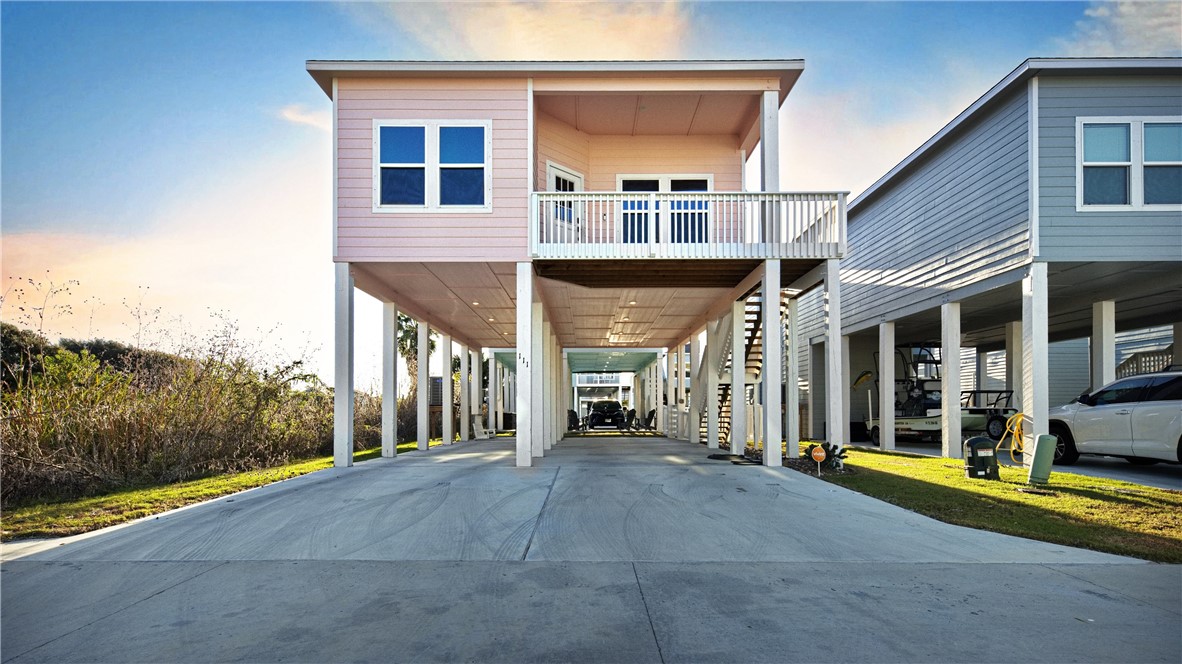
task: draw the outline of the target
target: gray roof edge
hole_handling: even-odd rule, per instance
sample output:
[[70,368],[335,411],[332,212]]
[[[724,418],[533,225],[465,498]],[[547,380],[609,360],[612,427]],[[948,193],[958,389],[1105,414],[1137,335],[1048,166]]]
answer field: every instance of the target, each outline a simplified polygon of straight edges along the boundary
[[1161,70],[1178,69],[1182,74],[1182,58],[1170,57],[1138,58],[1113,57],[1109,58],[1029,58],[958,115],[924,143],[851,201],[847,208],[847,214],[853,213],[856,207],[881,194],[883,189],[900,175],[925,157],[949,136],[963,126],[976,119],[981,110],[999,97],[1011,91],[1018,85],[1035,76],[1042,74],[1054,75],[1075,72],[1083,73],[1104,71],[1145,70]]

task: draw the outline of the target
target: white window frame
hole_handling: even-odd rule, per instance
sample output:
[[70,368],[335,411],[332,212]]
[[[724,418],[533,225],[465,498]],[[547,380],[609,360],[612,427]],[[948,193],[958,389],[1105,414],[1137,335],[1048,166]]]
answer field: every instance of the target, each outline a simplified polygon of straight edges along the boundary
[[[1095,117],[1077,117],[1075,126],[1076,198],[1076,212],[1176,211],[1182,211],[1182,204],[1144,204],[1144,124],[1159,124],[1182,123],[1182,116],[1099,116]],[[1084,134],[1083,129],[1085,124],[1121,124],[1130,126],[1130,162],[1109,164],[1100,162],[1087,164],[1091,166],[1120,165],[1129,167],[1129,205],[1084,205]],[[1182,165],[1182,162],[1150,162],[1150,165]]]
[[[471,214],[492,212],[492,120],[452,119],[374,119],[372,127],[372,212],[379,213]],[[424,205],[381,205],[381,189],[380,132],[381,127],[424,127]],[[442,167],[455,168],[472,168],[479,167],[484,169],[484,205],[440,205],[440,171]],[[484,163],[441,165],[440,160],[440,131],[441,127],[484,127]]]

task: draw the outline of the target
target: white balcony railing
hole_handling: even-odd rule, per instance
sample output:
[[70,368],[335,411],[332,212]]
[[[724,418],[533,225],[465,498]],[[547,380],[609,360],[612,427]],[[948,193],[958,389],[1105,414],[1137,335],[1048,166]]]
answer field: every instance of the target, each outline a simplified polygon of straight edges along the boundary
[[631,193],[616,192],[534,193],[531,197],[530,247],[534,258],[839,258],[844,254],[846,238],[846,194],[842,192],[808,193]]

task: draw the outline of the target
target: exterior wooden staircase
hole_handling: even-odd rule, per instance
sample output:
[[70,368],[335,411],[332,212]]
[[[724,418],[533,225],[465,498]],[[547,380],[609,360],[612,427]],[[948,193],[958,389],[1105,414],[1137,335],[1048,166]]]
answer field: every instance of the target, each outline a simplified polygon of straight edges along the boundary
[[[763,356],[762,343],[762,322],[763,298],[762,291],[756,291],[747,297],[744,309],[744,333],[745,343],[743,367],[747,377],[746,384],[757,384],[761,377]],[[724,360],[720,364],[718,393],[719,399],[719,440],[721,449],[733,449],[730,439],[733,395],[731,389],[731,374],[735,364],[731,346],[732,337],[729,328],[721,338],[721,351]],[[705,393],[696,404],[702,415],[699,422],[699,440],[705,443],[708,439],[708,432]],[[781,318],[787,315],[787,298],[782,295],[780,306]],[[738,402],[746,407],[746,395],[738,395]]]

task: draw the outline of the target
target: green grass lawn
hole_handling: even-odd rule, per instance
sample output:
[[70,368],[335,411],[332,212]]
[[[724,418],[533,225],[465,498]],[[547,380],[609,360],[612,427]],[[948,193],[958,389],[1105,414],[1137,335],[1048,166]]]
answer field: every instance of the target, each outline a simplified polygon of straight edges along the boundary
[[1055,543],[1168,563],[1182,563],[1182,492],[1147,487],[1120,481],[1052,471],[1047,495],[1022,492],[1027,487],[1025,469],[1000,467],[1001,482],[965,478],[962,460],[927,457],[850,447],[846,464],[854,473],[822,475],[824,480],[949,523]]
[[[332,466],[332,457],[328,456],[272,468],[216,476],[172,484],[146,486],[78,500],[45,503],[13,508],[0,515],[0,536],[5,541],[19,538],[67,536],[86,532],[302,475]],[[380,457],[380,446],[355,453],[353,461],[358,462]],[[399,454],[417,449],[415,441],[397,445]],[[431,439],[430,446],[442,444],[442,439]]]

